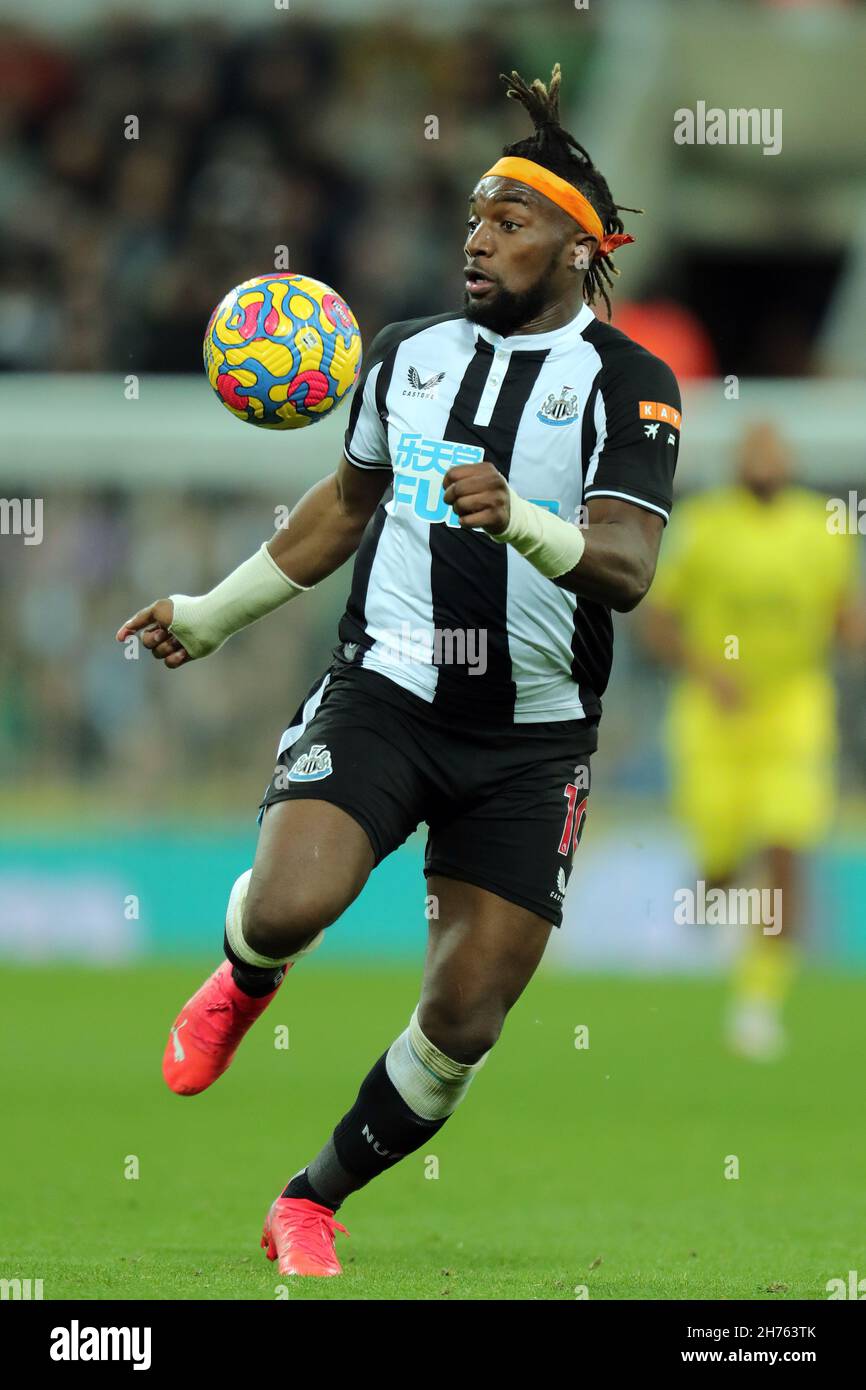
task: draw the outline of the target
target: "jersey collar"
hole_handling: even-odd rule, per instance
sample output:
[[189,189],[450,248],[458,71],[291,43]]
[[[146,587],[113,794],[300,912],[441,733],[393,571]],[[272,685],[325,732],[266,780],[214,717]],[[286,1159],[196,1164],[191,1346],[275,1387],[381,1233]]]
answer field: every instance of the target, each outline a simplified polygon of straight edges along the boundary
[[571,346],[589,324],[595,320],[595,315],[589,305],[583,304],[575,317],[569,322],[557,329],[542,333],[521,334],[502,336],[483,326],[473,324],[476,339],[481,338],[500,352],[553,350],[565,346]]

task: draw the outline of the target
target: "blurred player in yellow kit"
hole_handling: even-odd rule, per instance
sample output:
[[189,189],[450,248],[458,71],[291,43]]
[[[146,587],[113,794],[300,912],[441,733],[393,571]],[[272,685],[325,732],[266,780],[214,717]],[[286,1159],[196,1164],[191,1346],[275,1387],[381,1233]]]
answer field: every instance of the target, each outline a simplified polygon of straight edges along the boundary
[[743,1055],[768,1061],[778,1055],[785,1044],[780,1010],[792,976],[792,944],[803,923],[802,857],[828,830],[835,802],[836,702],[830,663],[836,638],[856,646],[863,643],[863,613],[857,601],[857,556],[854,538],[830,531],[825,499],[792,483],[788,451],[774,426],[752,426],[742,441],[736,484],[683,502],[661,558],[644,631],[651,651],[677,672],[668,725],[675,810],[690,830],[701,874],[708,887],[768,887],[781,890],[782,928],[772,935],[757,924],[747,928],[727,1024],[728,1045]]

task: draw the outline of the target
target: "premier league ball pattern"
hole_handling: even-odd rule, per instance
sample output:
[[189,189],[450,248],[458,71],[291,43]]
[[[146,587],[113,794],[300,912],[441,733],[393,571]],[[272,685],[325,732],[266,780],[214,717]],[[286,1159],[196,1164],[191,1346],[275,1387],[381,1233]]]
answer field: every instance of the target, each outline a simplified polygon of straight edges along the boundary
[[204,364],[211,385],[227,409],[240,419],[264,428],[284,430],[302,428],[328,415],[351,389],[359,375],[362,347],[359,326],[345,302],[326,285],[305,275],[275,273],[250,279],[227,294],[212,314],[204,339]]

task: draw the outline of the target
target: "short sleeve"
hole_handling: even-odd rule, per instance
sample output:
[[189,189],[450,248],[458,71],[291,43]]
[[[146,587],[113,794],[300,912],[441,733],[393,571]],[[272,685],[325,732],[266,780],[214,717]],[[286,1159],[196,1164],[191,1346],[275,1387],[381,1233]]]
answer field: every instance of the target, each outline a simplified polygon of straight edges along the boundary
[[673,498],[673,483],[679,448],[681,421],[681,400],[678,384],[671,369],[660,359],[630,343],[634,351],[618,353],[616,365],[603,368],[596,385],[593,418],[595,441],[585,480],[584,498],[617,496],[669,519]]
[[373,340],[366,356],[350,409],[350,416],[344,439],[344,453],[350,462],[360,469],[391,469],[392,465],[389,450],[386,425],[387,415],[384,398],[383,362],[392,345],[392,335],[389,328],[384,328]]

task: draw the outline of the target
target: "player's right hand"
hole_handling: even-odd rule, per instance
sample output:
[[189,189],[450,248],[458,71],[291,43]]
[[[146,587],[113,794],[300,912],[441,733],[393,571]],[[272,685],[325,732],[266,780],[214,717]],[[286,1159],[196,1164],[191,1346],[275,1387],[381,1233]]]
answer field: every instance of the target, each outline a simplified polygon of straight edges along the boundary
[[143,608],[120,627],[116,635],[116,641],[123,642],[131,635],[141,632],[141,643],[170,669],[176,669],[192,659],[177,638],[168,631],[174,615],[174,605],[170,599],[163,599]]

